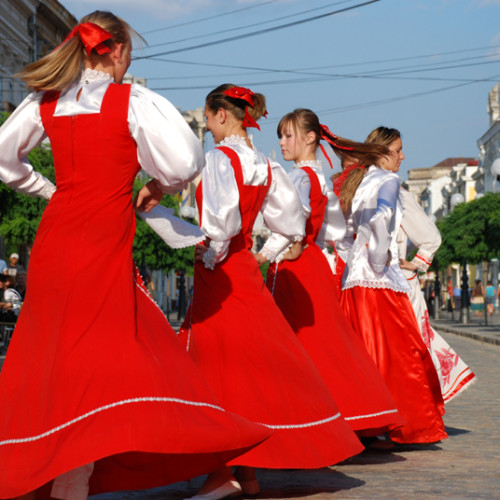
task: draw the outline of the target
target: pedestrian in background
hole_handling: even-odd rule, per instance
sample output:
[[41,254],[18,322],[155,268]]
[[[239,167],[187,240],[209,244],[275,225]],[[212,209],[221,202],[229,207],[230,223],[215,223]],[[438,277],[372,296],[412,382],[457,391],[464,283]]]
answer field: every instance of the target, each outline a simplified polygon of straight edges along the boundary
[[484,288],[480,279],[475,279],[475,285],[472,291],[471,300],[471,308],[474,312],[476,317],[481,316],[483,313],[485,305],[485,297],[486,293]]
[[486,302],[487,312],[488,316],[492,316],[495,308],[495,288],[490,280],[489,282],[488,280],[485,292],[486,297]]

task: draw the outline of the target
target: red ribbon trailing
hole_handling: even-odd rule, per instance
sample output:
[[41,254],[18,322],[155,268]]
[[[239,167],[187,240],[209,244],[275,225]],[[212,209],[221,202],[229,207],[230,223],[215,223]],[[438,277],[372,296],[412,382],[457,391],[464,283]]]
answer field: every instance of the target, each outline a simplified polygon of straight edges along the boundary
[[259,125],[256,121],[250,114],[247,107],[245,107],[245,113],[244,118],[242,124],[245,127],[254,127],[260,130],[260,126]]
[[338,144],[333,140],[338,139],[338,138],[339,137],[332,133],[326,125],[320,124],[321,130],[321,134],[320,139],[327,141],[328,143],[337,148],[340,149],[353,151],[355,149],[354,148],[346,146],[342,146]]
[[87,55],[89,55],[94,48],[99,55],[111,52],[111,49],[103,43],[107,40],[112,39],[112,35],[107,31],[96,24],[89,22],[85,22],[74,27],[70,33],[66,38],[56,49],[62,46],[68,41],[78,35],[83,43]]

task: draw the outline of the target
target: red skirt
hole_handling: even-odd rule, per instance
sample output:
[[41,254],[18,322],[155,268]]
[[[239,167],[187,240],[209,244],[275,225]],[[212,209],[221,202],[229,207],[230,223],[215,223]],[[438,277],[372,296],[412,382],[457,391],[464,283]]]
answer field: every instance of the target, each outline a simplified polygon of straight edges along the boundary
[[[131,271],[127,281],[114,283],[116,292],[123,301],[121,308],[109,306],[118,298],[101,296],[98,289],[92,299],[103,308],[102,312],[89,317],[66,310],[67,320],[47,308],[46,298],[28,297],[21,313],[0,377],[0,392],[3,410],[0,419],[0,498],[10,498],[35,490],[62,473],[88,463],[96,462],[90,481],[90,494],[110,491],[150,488],[188,479],[217,469],[233,457],[266,438],[270,431],[231,414],[219,405],[191,358],[185,353],[174,332],[143,286],[136,283]],[[60,322],[61,335],[54,335],[47,323],[55,327]],[[47,498],[48,487],[36,498]],[[38,277],[33,268],[31,278]],[[92,273],[88,279],[96,280]]]
[[377,367],[366,350],[362,341],[352,330],[336,297],[334,279],[328,262],[318,246],[313,244],[306,247],[298,260],[281,262],[276,273],[276,265],[270,266],[267,281],[268,286],[273,292],[274,299],[305,349],[312,359],[326,383],[345,420],[357,431],[364,430],[363,435],[375,435],[401,426],[404,422],[388,389]]
[[406,294],[386,289],[377,289],[361,287],[356,287],[343,290],[341,298],[341,304],[355,331],[361,336],[369,353],[379,368],[399,410],[407,422],[404,426],[389,433],[392,440],[401,443],[425,443],[436,442],[447,437],[443,422],[444,406],[438,377],[428,350],[422,340],[409,298]]
[[317,468],[331,465],[360,452],[363,448],[351,428],[342,417],[318,371],[289,326],[266,287],[254,256],[245,249],[231,254],[212,271],[197,263],[195,267],[194,297],[185,322],[179,333],[180,338],[199,367],[218,399],[224,407],[252,421],[260,423],[273,430],[273,435],[260,445],[230,462],[232,464],[271,468]]

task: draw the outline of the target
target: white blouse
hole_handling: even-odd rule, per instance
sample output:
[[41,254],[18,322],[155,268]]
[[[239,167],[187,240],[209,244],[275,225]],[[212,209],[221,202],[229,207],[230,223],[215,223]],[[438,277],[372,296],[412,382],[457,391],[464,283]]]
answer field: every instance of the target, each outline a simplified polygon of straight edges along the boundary
[[[400,228],[398,232],[397,239],[399,258],[406,259],[408,249],[408,239],[418,250],[411,262],[417,266],[418,271],[425,272],[431,264],[435,254],[441,244],[441,236],[437,227],[434,223],[428,216],[418,202],[414,195],[401,187],[400,195],[403,201],[404,207]],[[402,271],[406,278],[410,278],[414,276],[414,272],[402,269]]]
[[[205,266],[212,269],[227,256],[230,240],[240,232],[242,225],[239,204],[239,191],[229,157],[217,148],[206,153],[206,166],[202,172],[202,184],[203,202],[201,218],[201,229],[210,240],[209,251],[204,254]],[[276,260],[293,241],[301,240],[305,233],[305,221],[297,192],[282,167],[277,163],[269,161],[272,177],[270,186],[261,209],[264,222],[273,233],[260,252],[271,261]],[[238,154],[242,168],[244,185],[260,186],[268,183],[268,160],[262,152],[247,145],[245,139],[240,136],[232,136],[223,140],[218,146],[228,146]]]
[[325,248],[344,237],[346,232],[346,222],[337,197],[327,183],[322,168],[322,163],[317,159],[312,161],[303,161],[295,164],[293,168],[288,175],[298,191],[302,206],[305,218],[309,218],[311,214],[310,200],[311,186],[310,178],[302,169],[302,167],[309,166],[316,174],[320,184],[322,193],[328,199],[325,211],[322,227],[318,235],[316,242],[321,248]]
[[[400,179],[395,173],[372,166],[368,170],[356,191],[348,218],[347,225],[346,239],[343,246],[344,251],[348,248],[345,272],[343,278],[343,289],[359,286],[373,288],[387,288],[400,292],[407,292],[411,289],[399,266],[399,261],[396,237],[402,216],[403,206],[400,195]],[[391,255],[390,264],[386,265],[389,258],[389,250]]]
[[[139,85],[132,84],[129,105],[128,120],[130,133],[137,145],[138,160],[141,166],[148,174],[156,179],[165,193],[174,193],[180,190],[197,175],[204,165],[204,155],[202,145],[177,109],[165,98]],[[30,195],[39,196],[49,199],[55,189],[52,183],[33,169],[27,157],[30,150],[42,143],[47,137],[40,117],[40,103],[43,96],[43,92],[36,92],[29,95],[18,107],[0,129],[0,179],[12,188]],[[105,92],[113,79],[106,73],[86,69],[82,74],[80,81],[72,84],[62,92],[56,107],[55,116],[73,116],[79,114],[99,113]],[[77,101],[77,95],[81,91],[80,97]]]

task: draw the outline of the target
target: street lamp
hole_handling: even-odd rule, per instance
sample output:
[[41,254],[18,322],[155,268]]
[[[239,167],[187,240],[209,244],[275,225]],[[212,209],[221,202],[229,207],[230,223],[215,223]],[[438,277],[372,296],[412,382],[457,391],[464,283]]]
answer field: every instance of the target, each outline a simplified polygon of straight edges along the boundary
[[453,209],[459,204],[464,202],[465,201],[464,196],[460,193],[456,193],[452,195],[450,199],[450,203],[451,209]]
[[461,308],[460,315],[462,324],[468,324],[469,316],[469,308],[470,304],[469,293],[469,289],[467,269],[467,263],[464,261],[462,265],[462,269],[461,298]]

